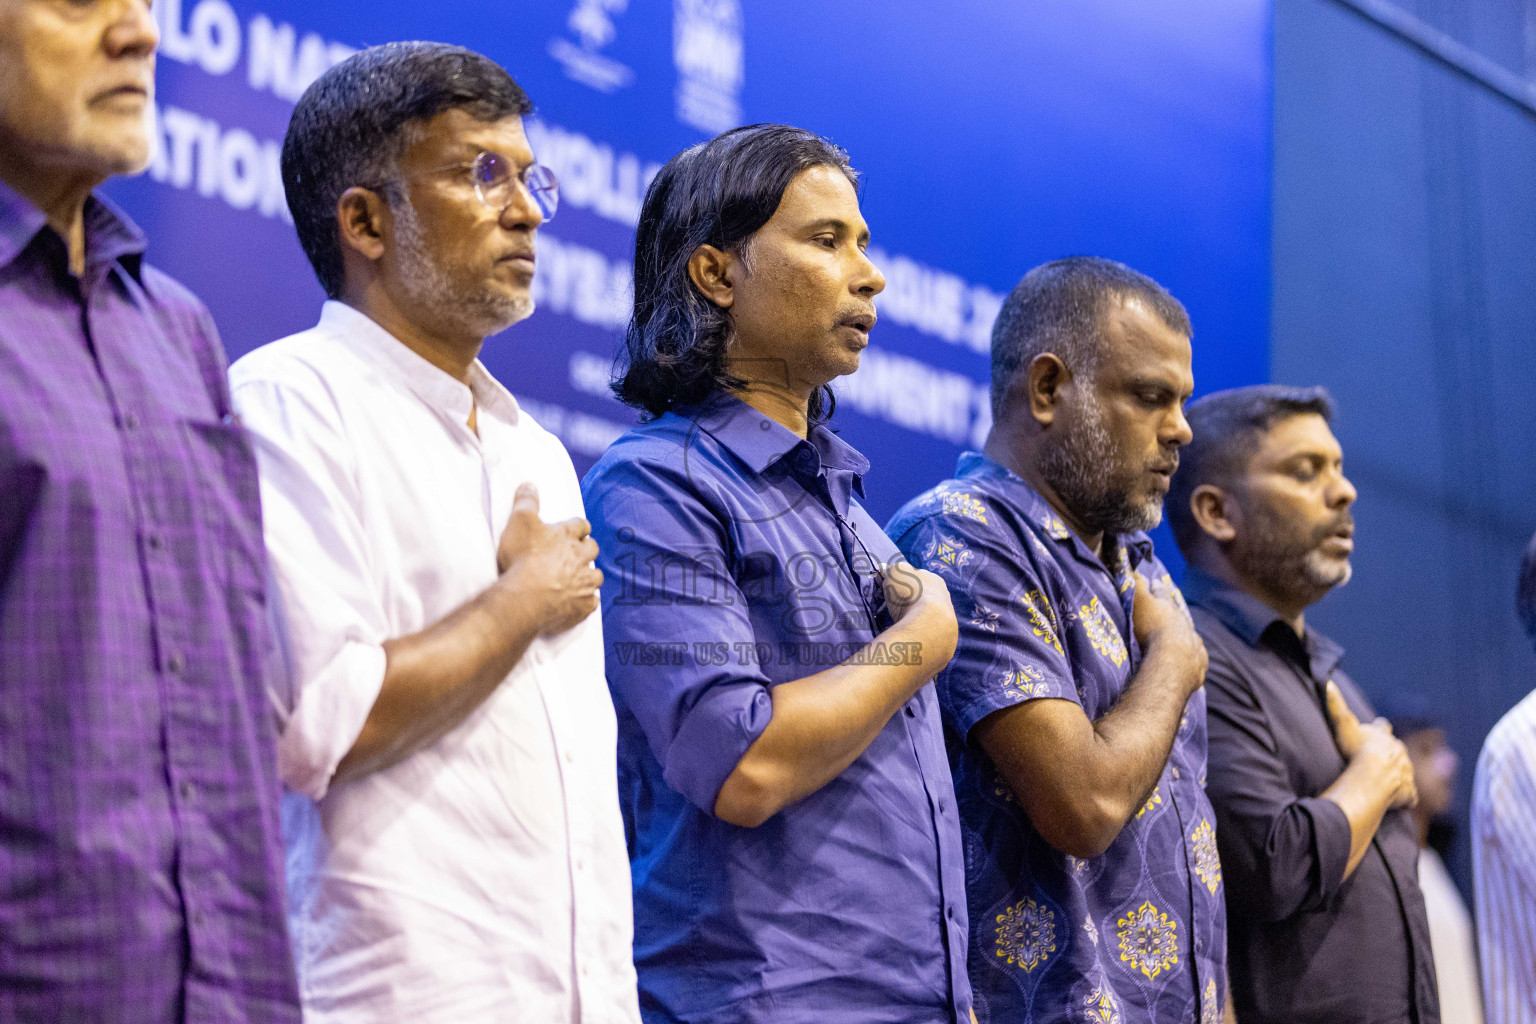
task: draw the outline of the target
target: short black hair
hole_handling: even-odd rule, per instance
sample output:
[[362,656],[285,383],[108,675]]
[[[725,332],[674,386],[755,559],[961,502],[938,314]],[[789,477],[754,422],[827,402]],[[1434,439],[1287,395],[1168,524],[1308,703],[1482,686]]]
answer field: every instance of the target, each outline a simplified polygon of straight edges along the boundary
[[1522,559],[1517,587],[1516,604],[1517,612],[1526,631],[1531,640],[1536,644],[1536,535],[1533,536],[1527,546]]
[[1097,366],[1103,316],[1112,303],[1136,297],[1146,303],[1169,328],[1189,338],[1193,330],[1186,308],[1155,280],[1121,263],[1100,257],[1074,256],[1042,264],[1026,273],[1005,301],[993,325],[991,343],[991,402],[994,418],[1001,418],[1003,400],[1014,375],[1043,353],[1055,353],[1073,374],[1092,374]]
[[338,298],[344,282],[336,208],[342,193],[354,186],[375,187],[390,176],[409,139],[409,128],[450,108],[461,108],[486,123],[531,113],[532,105],[523,91],[501,65],[466,48],[434,42],[408,41],[366,48],[329,69],[307,88],[296,105],[283,144],[281,166],[286,197],[302,247],[328,297]]
[[[843,149],[810,131],[780,124],[756,124],[734,129],[676,155],[661,169],[646,191],[635,242],[633,314],[626,332],[623,364],[612,386],[620,400],[654,418],[675,407],[699,404],[715,394],[743,385],[725,370],[725,350],[733,329],[730,314],[707,299],[695,286],[688,272],[689,259],[700,244],[747,256],[750,239],[775,214],[792,179],[813,166],[835,166],[857,189],[859,180]],[[813,424],[827,420],[835,403],[829,387],[813,394],[808,415]]]
[[1190,505],[1191,494],[1204,483],[1227,488],[1257,449],[1262,435],[1283,419],[1302,414],[1316,414],[1331,424],[1335,406],[1327,390],[1321,386],[1299,387],[1276,384],[1261,384],[1211,393],[1189,404],[1184,412],[1194,438],[1180,450],[1180,465],[1173,478],[1164,508],[1180,550],[1189,558],[1203,531],[1194,518]]

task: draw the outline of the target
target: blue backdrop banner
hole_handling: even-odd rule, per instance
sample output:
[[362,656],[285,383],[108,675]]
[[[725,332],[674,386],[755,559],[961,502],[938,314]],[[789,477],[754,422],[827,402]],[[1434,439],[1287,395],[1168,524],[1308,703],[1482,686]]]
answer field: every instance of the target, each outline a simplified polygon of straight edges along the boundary
[[411,37],[460,43],[503,62],[539,108],[528,129],[536,153],[562,180],[561,212],[540,234],[534,317],[486,344],[483,361],[570,450],[580,473],[634,417],[606,389],[629,310],[633,230],[645,186],[660,164],[681,149],[740,122],[781,121],[818,131],[845,147],[864,176],[864,211],[873,231],[872,255],[889,281],[861,371],[841,383],[836,429],[872,459],[868,507],[881,522],[904,500],[950,473],[961,448],[979,445],[990,421],[986,385],[989,327],[1004,294],[1031,265],[1067,254],[1095,254],[1122,260],[1160,280],[1189,307],[1195,326],[1195,372],[1200,391],[1266,379],[1269,364],[1269,0],[1038,0],[860,1],[836,0],[441,0],[428,4],[388,0],[157,0],[162,39],[157,102],[159,151],[149,173],[109,188],[151,235],[150,259],[194,289],[211,307],[232,357],[314,323],[323,296],[294,238],[278,174],[280,144],[293,103],[317,74],[358,47]]

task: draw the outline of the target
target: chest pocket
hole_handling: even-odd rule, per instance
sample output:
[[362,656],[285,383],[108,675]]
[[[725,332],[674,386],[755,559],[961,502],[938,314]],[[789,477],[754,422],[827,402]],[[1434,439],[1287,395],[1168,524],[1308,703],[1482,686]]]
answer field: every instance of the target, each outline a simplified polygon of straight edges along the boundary
[[206,552],[210,565],[223,566],[228,584],[263,596],[265,592],[265,567],[257,469],[251,444],[244,428],[233,422],[184,419],[180,423],[187,448],[200,533],[220,550]]

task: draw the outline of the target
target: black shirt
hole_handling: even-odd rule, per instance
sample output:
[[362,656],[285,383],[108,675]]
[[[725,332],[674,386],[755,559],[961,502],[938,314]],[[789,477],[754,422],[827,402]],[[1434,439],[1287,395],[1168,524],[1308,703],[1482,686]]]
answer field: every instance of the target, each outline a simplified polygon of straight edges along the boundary
[[1438,998],[1425,907],[1416,876],[1418,850],[1413,820],[1406,810],[1388,812],[1356,871],[1344,879],[1350,846],[1349,823],[1340,806],[1320,796],[1345,769],[1324,706],[1325,685],[1331,678],[1362,722],[1376,717],[1369,703],[1339,666],[1342,648],[1311,628],[1303,639],[1262,602],[1191,569],[1183,589],[1210,657],[1207,684],[1209,743],[1208,795],[1218,816],[1217,842],[1227,886],[1230,973],[1235,1007],[1240,1024],[1440,1024]]

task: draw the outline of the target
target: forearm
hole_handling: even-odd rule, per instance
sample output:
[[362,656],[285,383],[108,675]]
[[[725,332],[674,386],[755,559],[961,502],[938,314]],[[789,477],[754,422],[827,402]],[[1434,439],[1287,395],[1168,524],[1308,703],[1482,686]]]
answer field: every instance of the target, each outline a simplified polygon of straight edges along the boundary
[[385,769],[435,742],[486,700],[526,652],[538,633],[539,623],[506,576],[482,593],[425,630],[384,643],[387,665],[381,690],[354,744],[338,765],[334,778],[339,781]]
[[1065,699],[1028,701],[984,718],[972,734],[992,759],[1041,836],[1058,851],[1082,858],[1098,857],[1114,841],[1132,814],[1141,806],[1160,775],[1172,745],[1189,691],[1179,674],[1189,671],[1175,656],[1152,648],[1114,709],[1093,723],[1078,705]]
[[1390,781],[1377,773],[1369,771],[1364,763],[1355,760],[1321,796],[1337,804],[1344,812],[1350,827],[1350,852],[1343,877],[1347,879],[1359,865],[1392,802],[1395,791]]
[[1116,705],[1093,724],[1093,740],[1086,753],[1080,775],[1089,795],[1116,835],[1131,815],[1143,805],[1163,772],[1189,698],[1183,679],[1188,667],[1161,648],[1153,646]]
[[[902,705],[943,668],[951,653],[924,648],[922,624],[902,621],[882,633],[856,656],[822,672],[775,686],[771,691],[772,715],[768,725],[748,749],[722,786],[715,803],[715,815],[736,825],[755,826],[792,803],[820,789],[843,772],[866,749]],[[864,654],[877,645],[905,652],[899,664],[866,664]]]

